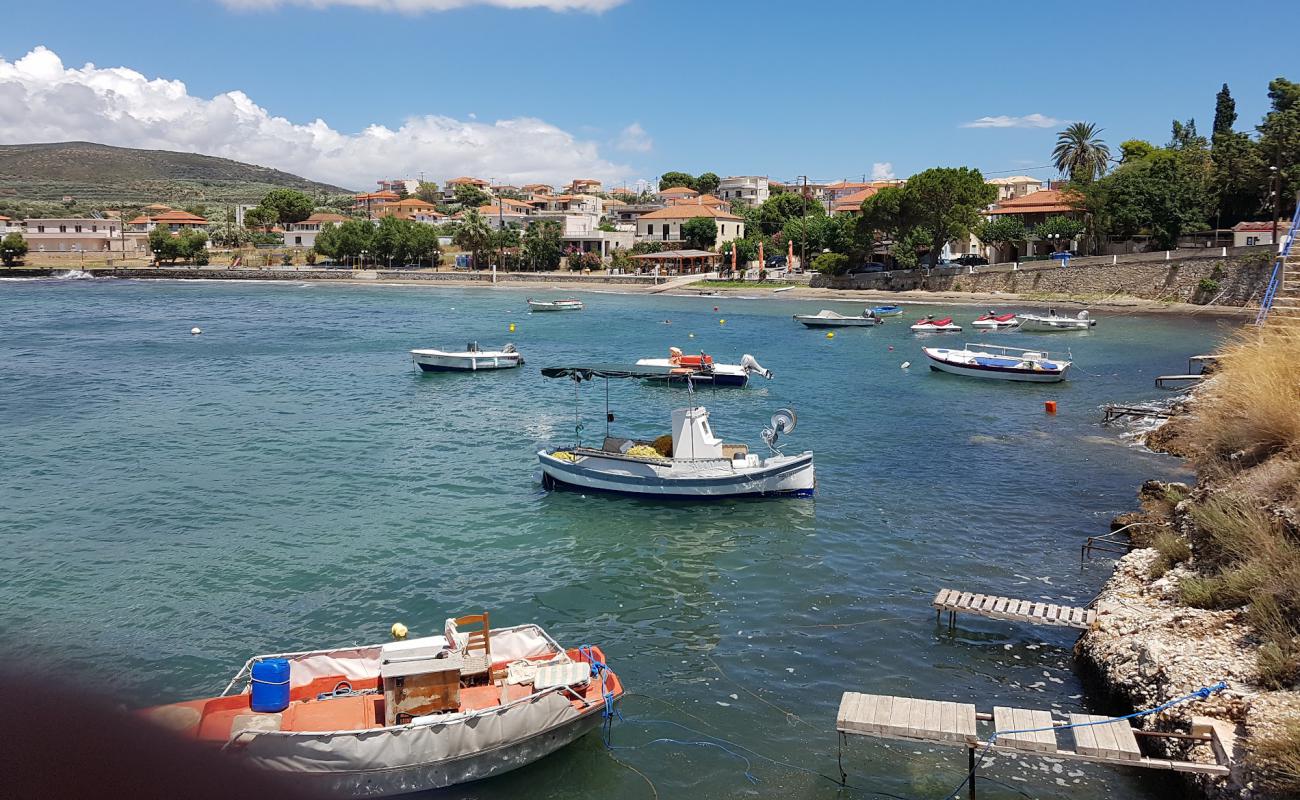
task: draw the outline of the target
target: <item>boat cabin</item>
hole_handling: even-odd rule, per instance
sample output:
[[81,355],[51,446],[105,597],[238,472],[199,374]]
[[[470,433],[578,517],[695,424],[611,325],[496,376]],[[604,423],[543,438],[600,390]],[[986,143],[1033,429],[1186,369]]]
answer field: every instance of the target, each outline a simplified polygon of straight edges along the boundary
[[713,434],[708,421],[708,410],[703,407],[691,407],[673,410],[672,418],[673,458],[685,459],[724,458],[723,442]]

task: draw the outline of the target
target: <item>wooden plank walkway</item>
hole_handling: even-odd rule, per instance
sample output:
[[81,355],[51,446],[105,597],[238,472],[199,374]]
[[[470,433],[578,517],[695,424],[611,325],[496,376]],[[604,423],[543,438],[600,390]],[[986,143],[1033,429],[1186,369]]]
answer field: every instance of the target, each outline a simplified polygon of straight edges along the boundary
[[[1226,753],[1232,748],[1222,746],[1216,728],[1194,725],[1192,734],[1159,734],[1142,732],[1147,736],[1163,735],[1209,743],[1217,761],[1212,763],[1146,757],[1141,751],[1130,721],[1084,714],[1069,714],[1068,723],[1056,723],[1049,711],[995,706],[992,713],[978,714],[973,704],[848,692],[843,693],[835,727],[839,733],[967,747],[973,754],[986,748],[991,751],[1214,775],[1228,775]],[[978,722],[992,723],[991,729],[981,737],[977,731]],[[989,744],[996,731],[997,738]]]
[[1168,411],[1134,406],[1128,406],[1116,404],[1108,404],[1103,408],[1104,414],[1103,422],[1107,423],[1127,417],[1162,418],[1168,418],[1172,416]]
[[1155,379],[1155,386],[1159,388],[1168,388],[1168,384],[1173,383],[1196,382],[1204,380],[1207,376],[1203,374],[1196,374],[1168,375],[1157,376]]
[[932,602],[937,616],[946,610],[949,614],[950,627],[955,624],[955,617],[958,612],[974,614],[995,619],[1082,629],[1089,629],[1096,620],[1096,610],[998,596],[959,591],[942,587]]

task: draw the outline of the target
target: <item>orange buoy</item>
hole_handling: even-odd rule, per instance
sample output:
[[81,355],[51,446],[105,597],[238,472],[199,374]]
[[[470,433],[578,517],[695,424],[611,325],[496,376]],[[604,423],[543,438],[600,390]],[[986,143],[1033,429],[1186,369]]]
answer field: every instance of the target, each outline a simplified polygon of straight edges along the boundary
[[1057,412],[1057,401],[1045,401],[1044,405],[1046,413],[1050,415],[1055,415]]

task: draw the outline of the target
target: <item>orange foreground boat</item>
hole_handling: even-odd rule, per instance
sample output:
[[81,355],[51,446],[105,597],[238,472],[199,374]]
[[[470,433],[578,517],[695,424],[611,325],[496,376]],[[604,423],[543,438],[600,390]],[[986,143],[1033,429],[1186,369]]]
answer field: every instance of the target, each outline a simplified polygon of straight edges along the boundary
[[[564,649],[536,624],[489,630],[487,614],[447,621],[444,635],[374,645],[254,657],[248,661],[220,696],[147,708],[138,713],[184,737],[214,746],[260,767],[300,777],[307,791],[353,797],[387,796],[444,787],[485,778],[526,765],[570,743],[612,718],[624,690],[617,676],[605,666],[603,652],[596,646]],[[258,681],[260,667],[285,669],[286,681]]]

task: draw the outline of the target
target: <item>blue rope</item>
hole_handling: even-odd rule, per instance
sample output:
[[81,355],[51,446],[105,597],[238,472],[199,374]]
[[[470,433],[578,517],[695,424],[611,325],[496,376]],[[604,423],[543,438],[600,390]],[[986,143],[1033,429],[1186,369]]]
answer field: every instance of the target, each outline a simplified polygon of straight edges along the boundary
[[1211,695],[1227,689],[1229,684],[1222,680],[1212,685],[1201,688],[1183,696],[1169,700],[1157,706],[1126,715],[1089,722],[1025,729],[996,731],[991,734],[984,746],[974,768],[966,776],[943,800],[953,800],[965,785],[972,780],[976,771],[987,755],[989,750],[1000,736],[1079,728],[1130,720],[1153,715],[1185,702],[1208,699]]
[[596,658],[591,645],[583,645],[578,648],[580,656],[585,658],[590,664],[590,673],[593,678],[600,677],[600,690],[605,706],[602,712],[602,738],[607,748],[611,749],[612,725],[615,719],[622,721],[622,717],[615,705],[615,698],[613,692],[607,688],[607,682],[609,671],[608,666]]

